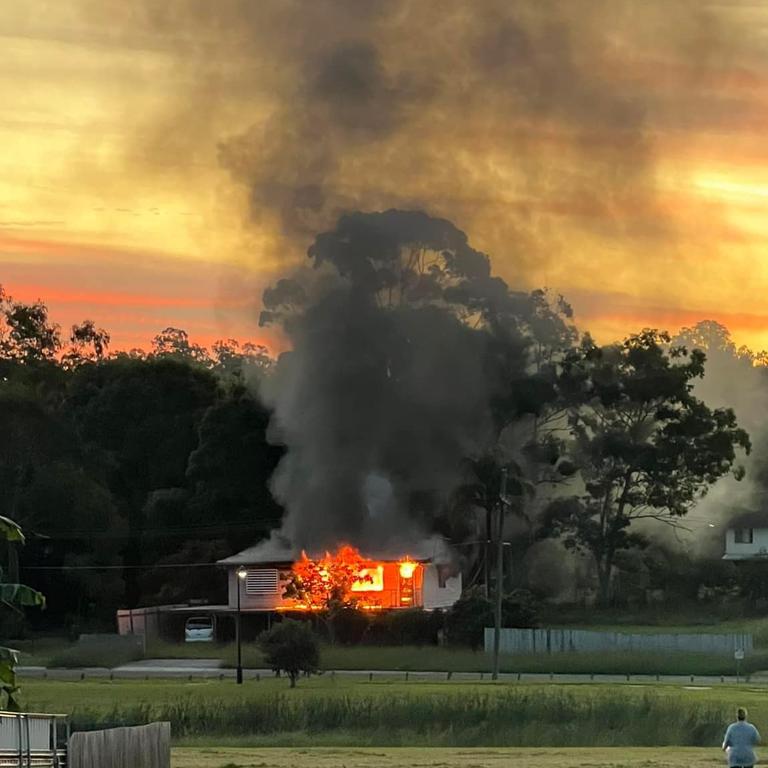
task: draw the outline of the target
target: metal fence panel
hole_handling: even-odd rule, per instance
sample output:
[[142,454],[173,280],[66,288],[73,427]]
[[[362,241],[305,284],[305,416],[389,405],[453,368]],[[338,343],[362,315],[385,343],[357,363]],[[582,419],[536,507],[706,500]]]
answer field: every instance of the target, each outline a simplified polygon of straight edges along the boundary
[[70,768],[170,768],[170,723],[165,722],[133,727],[119,728],[90,732],[78,732],[71,735],[69,748]]
[[[748,656],[754,649],[752,634],[745,633],[717,634],[627,633],[564,629],[517,629],[503,628],[501,632],[500,651],[509,654],[541,654],[571,652],[589,653],[608,652],[695,652],[716,655],[732,655],[735,650],[742,649]],[[493,628],[485,628],[484,643],[486,652],[491,652],[493,645]]]

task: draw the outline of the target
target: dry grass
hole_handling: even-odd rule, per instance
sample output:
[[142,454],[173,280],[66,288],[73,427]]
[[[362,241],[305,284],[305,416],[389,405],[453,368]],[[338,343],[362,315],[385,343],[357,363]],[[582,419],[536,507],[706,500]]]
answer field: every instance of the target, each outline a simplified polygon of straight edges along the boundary
[[178,748],[173,750],[172,768],[339,768],[485,768],[509,768],[510,764],[518,768],[681,768],[724,768],[722,753],[716,749],[686,748],[603,748],[499,749],[379,748],[284,749],[276,748]]

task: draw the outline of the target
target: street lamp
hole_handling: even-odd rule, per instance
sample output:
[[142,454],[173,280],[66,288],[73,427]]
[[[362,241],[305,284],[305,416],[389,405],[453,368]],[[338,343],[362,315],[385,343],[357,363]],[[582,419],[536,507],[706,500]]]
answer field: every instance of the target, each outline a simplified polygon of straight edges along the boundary
[[242,585],[247,576],[247,569],[242,565],[236,570],[237,600],[236,627],[237,661],[236,674],[236,682],[238,685],[243,683],[242,654],[241,612],[241,595]]

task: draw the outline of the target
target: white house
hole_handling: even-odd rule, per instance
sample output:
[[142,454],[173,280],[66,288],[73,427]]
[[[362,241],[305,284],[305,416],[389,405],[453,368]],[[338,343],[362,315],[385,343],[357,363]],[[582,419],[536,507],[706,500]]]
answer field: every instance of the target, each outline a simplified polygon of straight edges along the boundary
[[738,516],[729,522],[725,537],[725,552],[723,559],[736,561],[741,560],[753,560],[768,559],[768,513],[760,512],[748,512]]
[[[408,549],[407,555],[381,551],[365,553],[366,566],[361,573],[365,578],[352,587],[364,609],[385,609],[422,608],[428,610],[451,607],[462,594],[462,577],[450,551],[441,539],[434,538],[412,544]],[[289,611],[297,608],[296,601],[286,598],[284,594],[293,566],[301,556],[301,552],[278,537],[269,540],[219,561],[228,571],[229,608],[235,608],[239,602],[243,612]],[[244,579],[238,579],[237,571],[244,568]]]

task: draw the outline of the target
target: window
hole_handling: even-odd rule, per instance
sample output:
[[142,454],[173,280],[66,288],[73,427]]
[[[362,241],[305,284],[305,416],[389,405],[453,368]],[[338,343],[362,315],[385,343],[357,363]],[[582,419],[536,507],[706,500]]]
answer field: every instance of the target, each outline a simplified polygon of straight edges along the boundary
[[753,543],[753,529],[749,528],[745,528],[741,529],[735,529],[735,543],[744,544],[749,544]]
[[275,569],[247,569],[245,590],[247,595],[273,595],[278,593],[278,571]]

